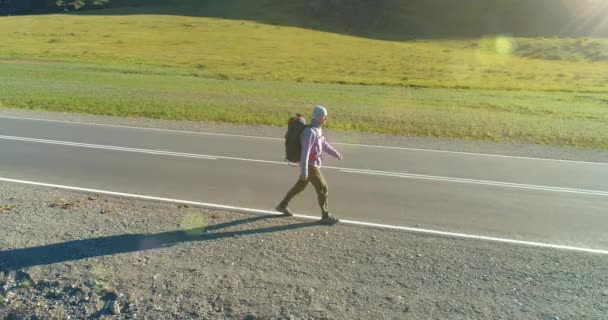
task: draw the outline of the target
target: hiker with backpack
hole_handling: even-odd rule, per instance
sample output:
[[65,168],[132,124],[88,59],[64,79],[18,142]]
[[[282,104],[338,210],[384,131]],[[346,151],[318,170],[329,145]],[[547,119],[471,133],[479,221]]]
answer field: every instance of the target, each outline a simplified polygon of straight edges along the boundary
[[289,202],[306,188],[309,182],[315,187],[322,213],[322,217],[321,222],[328,224],[335,224],[339,222],[339,219],[331,215],[328,210],[328,187],[325,179],[321,171],[322,163],[322,153],[325,152],[342,161],[343,156],[328,143],[323,135],[322,127],[325,123],[327,119],[327,110],[322,106],[315,106],[312,113],[312,117],[310,125],[306,125],[305,119],[300,115],[295,118],[291,118],[286,136],[286,147],[287,161],[300,164],[300,176],[298,181],[288,192],[276,210],[286,216],[292,216],[293,214],[288,207]]

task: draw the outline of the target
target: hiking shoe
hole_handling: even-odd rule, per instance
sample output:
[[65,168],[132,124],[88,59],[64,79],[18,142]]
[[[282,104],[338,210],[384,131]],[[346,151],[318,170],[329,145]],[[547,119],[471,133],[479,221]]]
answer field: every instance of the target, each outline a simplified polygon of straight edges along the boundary
[[283,214],[283,216],[285,216],[290,217],[294,215],[290,210],[288,207],[278,206],[275,210]]
[[320,222],[327,225],[333,225],[339,223],[340,221],[338,218],[333,216],[329,214],[324,214],[321,219]]

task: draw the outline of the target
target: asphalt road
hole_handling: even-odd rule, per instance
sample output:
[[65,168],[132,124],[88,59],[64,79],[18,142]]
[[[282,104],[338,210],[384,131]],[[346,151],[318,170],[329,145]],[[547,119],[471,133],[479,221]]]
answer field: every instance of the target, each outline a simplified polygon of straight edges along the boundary
[[[346,156],[343,162],[327,159],[324,172],[330,186],[330,206],[335,215],[353,220],[402,226],[413,226],[436,230],[574,246],[608,250],[608,164],[538,159],[340,144],[334,144]],[[298,169],[289,167],[282,162],[283,147],[280,139],[168,131],[6,118],[0,117],[0,178],[6,178],[179,199],[266,210],[273,209],[298,176]],[[291,206],[301,214],[319,215],[313,188],[309,187]]]

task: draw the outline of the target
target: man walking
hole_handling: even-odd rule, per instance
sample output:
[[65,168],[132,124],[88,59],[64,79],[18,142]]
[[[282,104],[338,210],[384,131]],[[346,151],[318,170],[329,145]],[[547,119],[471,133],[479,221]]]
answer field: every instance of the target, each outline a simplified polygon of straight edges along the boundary
[[325,152],[342,161],[343,156],[328,143],[323,135],[322,127],[327,120],[327,110],[322,106],[314,106],[310,126],[306,127],[301,137],[302,147],[302,152],[300,164],[301,170],[299,180],[286,195],[276,210],[287,216],[292,216],[293,214],[288,207],[289,202],[306,188],[309,182],[315,187],[322,214],[321,222],[332,225],[338,223],[339,219],[331,215],[328,210],[328,187],[325,179],[321,171],[322,163],[322,153]]

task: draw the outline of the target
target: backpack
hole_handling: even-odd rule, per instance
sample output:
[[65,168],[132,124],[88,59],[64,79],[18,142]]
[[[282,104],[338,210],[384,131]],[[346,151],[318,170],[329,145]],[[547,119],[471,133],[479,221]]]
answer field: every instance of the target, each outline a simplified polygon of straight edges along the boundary
[[287,132],[285,135],[285,148],[286,156],[285,160],[289,163],[298,164],[301,160],[302,146],[301,141],[301,137],[303,132],[307,126],[306,120],[301,114],[297,114],[296,117],[289,118]]

